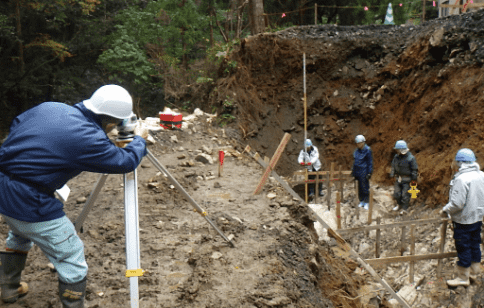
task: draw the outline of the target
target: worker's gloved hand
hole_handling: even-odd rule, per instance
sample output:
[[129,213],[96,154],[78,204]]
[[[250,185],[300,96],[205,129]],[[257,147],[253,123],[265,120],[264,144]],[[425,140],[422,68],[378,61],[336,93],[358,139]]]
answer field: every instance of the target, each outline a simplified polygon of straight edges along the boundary
[[310,166],[312,164],[309,162],[308,161],[307,166]]
[[301,162],[300,165],[304,166],[306,164],[303,162]]
[[367,173],[367,177],[366,175],[367,180],[371,180],[370,179],[372,175],[370,172],[368,175]]
[[148,138],[149,132],[148,128],[145,125],[145,124],[139,121],[137,123],[134,131],[135,135],[140,136],[144,139],[146,140]]

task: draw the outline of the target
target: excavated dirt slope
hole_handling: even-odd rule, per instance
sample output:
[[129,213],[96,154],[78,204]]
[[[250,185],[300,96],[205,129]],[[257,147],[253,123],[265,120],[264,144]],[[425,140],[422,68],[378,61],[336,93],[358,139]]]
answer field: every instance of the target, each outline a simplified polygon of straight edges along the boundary
[[263,34],[243,40],[239,48],[226,61],[236,61],[238,65],[228,77],[220,79],[211,97],[214,103],[221,103],[225,100],[234,101],[236,118],[242,137],[263,154],[271,157],[285,131],[294,135],[277,167],[278,172],[289,176],[298,166],[296,162],[304,137],[303,94],[303,52],[306,52],[307,77],[308,135],[319,148],[324,168],[328,169],[331,161],[343,165],[344,171],[351,167],[355,136],[362,133],[373,150],[375,169],[373,179],[380,184],[393,184],[387,175],[394,152],[392,148],[398,139],[406,140],[419,165],[420,178],[418,203],[435,205],[447,201],[446,189],[451,176],[450,163],[459,148],[468,147],[475,151],[479,163],[483,164],[482,129],[484,110],[484,70],[482,66],[484,59],[484,10],[430,21],[418,26],[372,26],[346,27],[330,25],[297,27],[271,34]]

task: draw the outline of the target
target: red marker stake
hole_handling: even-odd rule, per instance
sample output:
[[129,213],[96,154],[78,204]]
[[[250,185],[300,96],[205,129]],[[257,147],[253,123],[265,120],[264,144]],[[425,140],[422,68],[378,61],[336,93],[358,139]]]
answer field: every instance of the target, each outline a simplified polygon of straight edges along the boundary
[[221,177],[222,175],[223,169],[224,153],[225,155],[224,151],[220,150],[219,153],[219,161],[218,176]]

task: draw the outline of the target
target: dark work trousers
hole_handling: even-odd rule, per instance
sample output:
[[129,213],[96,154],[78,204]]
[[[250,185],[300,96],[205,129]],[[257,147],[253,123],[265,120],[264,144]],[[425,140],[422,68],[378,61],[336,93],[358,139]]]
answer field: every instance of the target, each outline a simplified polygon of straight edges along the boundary
[[[315,183],[310,183],[309,185],[308,183],[309,193],[310,194],[315,194],[314,187],[315,187]],[[316,179],[316,175],[308,175],[308,179],[310,180],[314,180]],[[320,191],[323,189],[323,183],[321,182],[319,183]],[[322,180],[321,178],[320,181]],[[313,171],[315,171],[314,169]]]
[[358,181],[358,197],[360,202],[370,203],[369,202],[369,180],[365,178],[367,177],[365,176],[358,176],[354,178]]
[[481,232],[482,220],[473,224],[460,224],[453,221],[454,231],[454,236],[455,244],[458,255],[459,260],[457,263],[459,266],[467,268],[471,266],[471,262],[481,262],[481,252],[480,248],[481,238]]
[[410,184],[411,183],[402,181],[401,183],[397,182],[399,181],[397,180],[394,185],[394,197],[397,202],[397,204],[401,206],[403,210],[407,210],[410,202],[411,194],[407,192],[410,188]]

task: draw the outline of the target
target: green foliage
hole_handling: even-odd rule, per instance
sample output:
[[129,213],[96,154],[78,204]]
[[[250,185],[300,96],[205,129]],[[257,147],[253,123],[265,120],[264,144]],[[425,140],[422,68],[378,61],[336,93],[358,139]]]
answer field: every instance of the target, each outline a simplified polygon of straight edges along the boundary
[[148,81],[149,77],[155,73],[153,64],[149,62],[147,55],[138,42],[133,37],[128,35],[124,29],[117,32],[119,36],[112,41],[112,48],[103,52],[98,59],[98,62],[104,65],[108,69],[115,73],[123,75],[129,75],[133,78],[135,83],[139,84]]

